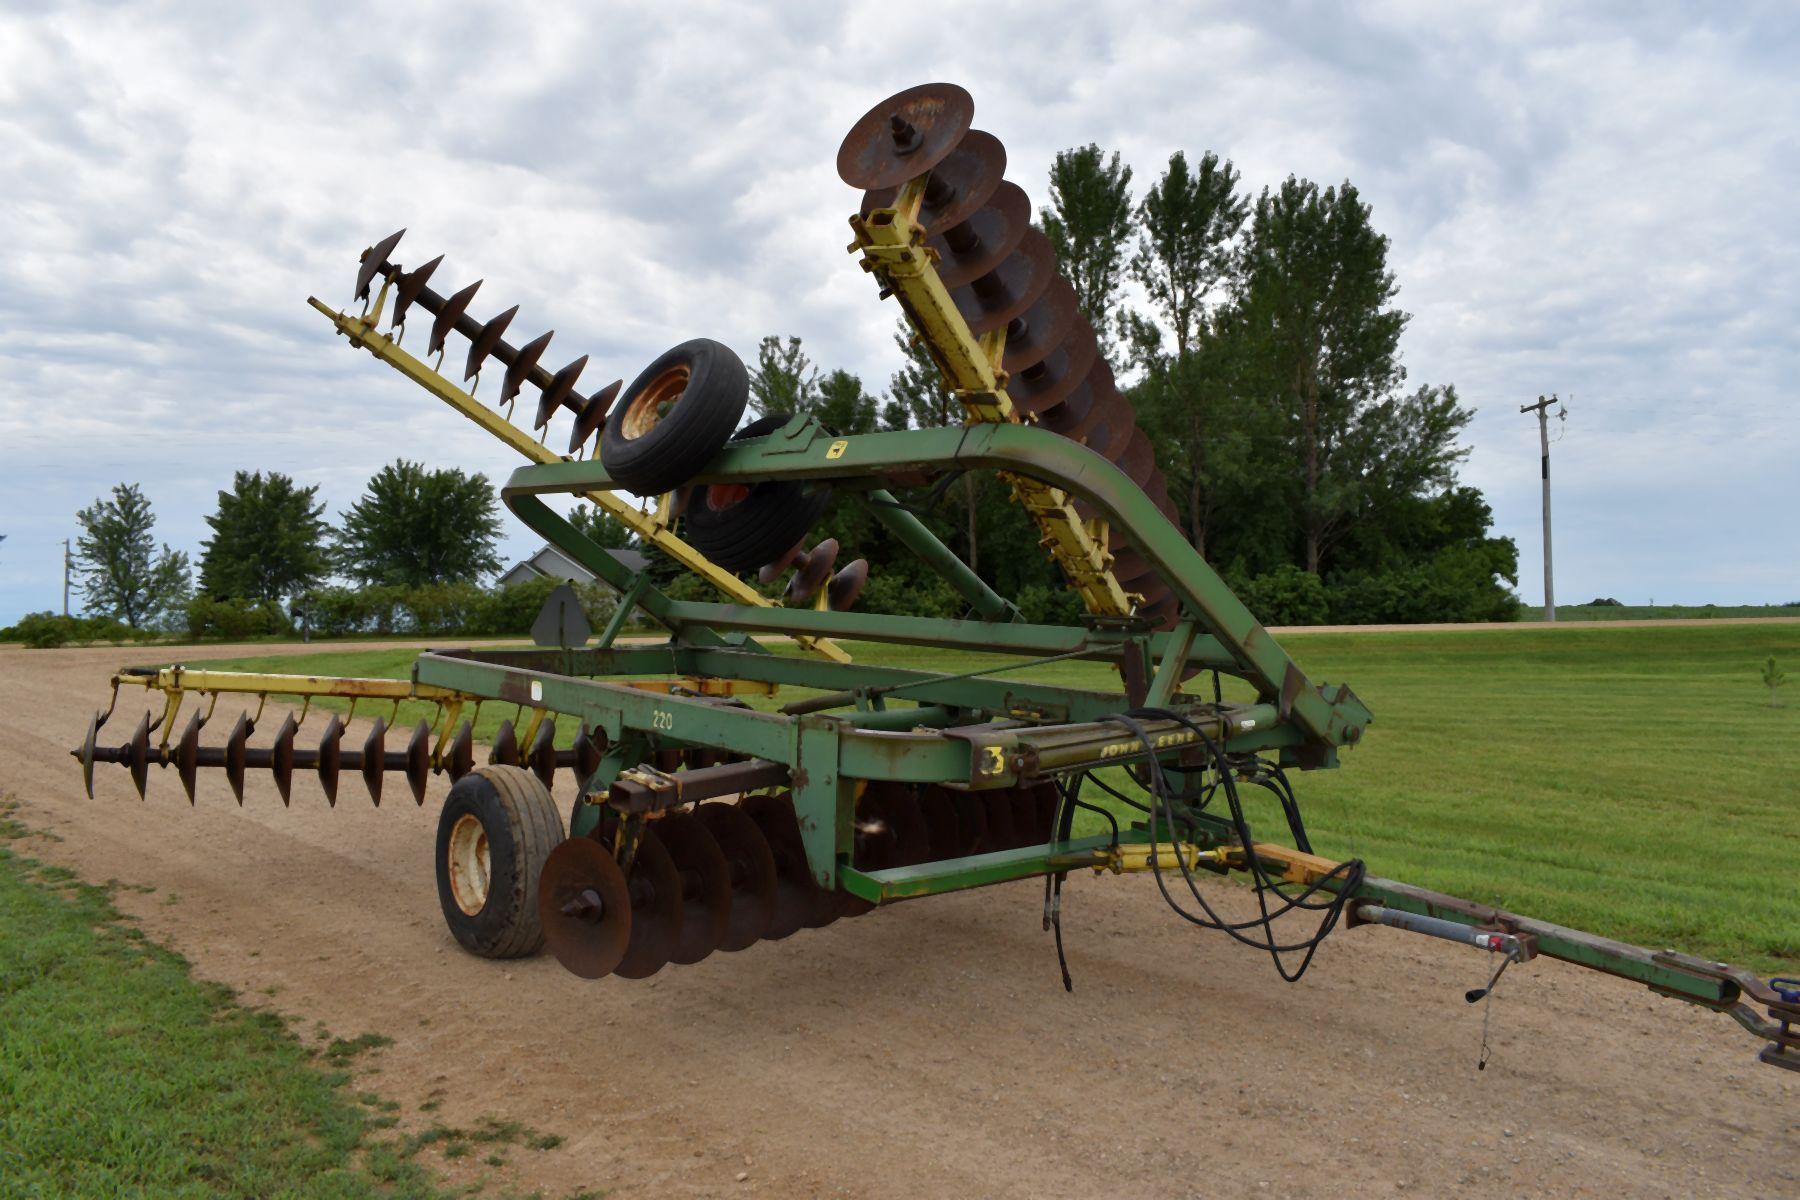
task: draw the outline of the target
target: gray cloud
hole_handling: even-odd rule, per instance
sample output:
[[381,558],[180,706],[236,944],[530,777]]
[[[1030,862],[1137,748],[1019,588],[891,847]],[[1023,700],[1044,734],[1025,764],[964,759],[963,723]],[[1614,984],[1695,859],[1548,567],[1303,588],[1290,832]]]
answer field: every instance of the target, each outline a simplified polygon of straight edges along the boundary
[[1414,381],[1455,382],[1478,409],[1468,470],[1524,553],[1527,595],[1537,588],[1535,428],[1515,410],[1544,390],[1575,394],[1566,437],[1555,449],[1562,596],[1732,602],[1800,598],[1793,323],[1800,287],[1792,198],[1800,171],[1796,17],[1788,7],[1509,6],[1488,10],[1393,2],[1368,6],[1012,5],[980,13],[949,4],[901,24],[875,6],[615,5],[594,16],[573,5],[187,8],[159,5],[14,7],[0,22],[0,448],[0,621],[59,601],[59,551],[75,510],[121,478],[145,483],[171,544],[196,550],[214,494],[236,466],[289,470],[345,507],[374,468],[400,454],[505,475],[516,463],[481,433],[331,336],[304,297],[346,303],[358,249],[404,224],[406,262],[445,252],[443,281],[484,279],[477,315],[520,303],[519,331],[557,330],[552,360],[592,353],[588,378],[629,376],[669,343],[704,332],[749,352],[764,332],[800,333],[816,359],[886,384],[894,317],[842,249],[853,198],[831,169],[841,133],[876,98],[927,77],[964,81],[1034,200],[1056,149],[1090,139],[1121,150],[1145,184],[1175,148],[1229,155],[1257,188],[1290,174],[1358,184],[1387,234],[1411,325],[1403,346]]

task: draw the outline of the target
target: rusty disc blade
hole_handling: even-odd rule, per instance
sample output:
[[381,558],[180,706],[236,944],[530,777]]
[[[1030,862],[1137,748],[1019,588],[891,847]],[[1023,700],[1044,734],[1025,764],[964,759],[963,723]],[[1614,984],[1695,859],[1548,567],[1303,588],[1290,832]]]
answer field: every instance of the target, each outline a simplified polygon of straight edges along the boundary
[[1034,799],[1025,786],[1021,785],[1008,789],[1012,807],[1014,832],[1019,846],[1028,846],[1036,843],[1038,826],[1037,807]]
[[959,224],[928,240],[926,245],[939,254],[938,273],[946,289],[958,287],[988,273],[1017,248],[1031,225],[1030,201],[1023,190],[1009,181],[1003,181],[987,204]]
[[520,307],[515,305],[486,322],[472,341],[466,363],[464,379],[470,379],[479,373],[486,359],[499,344],[508,326]]
[[991,852],[1013,848],[1020,844],[1020,835],[1016,827],[1010,789],[978,793],[984,804],[988,837],[987,850]]
[[669,812],[653,823],[656,835],[666,848],[681,879],[683,906],[682,930],[668,958],[679,966],[696,964],[721,946],[728,929],[733,898],[729,866],[722,850],[707,828],[689,813]]
[[589,356],[583,355],[558,370],[552,377],[548,385],[542,390],[533,425],[534,429],[546,426],[557,410],[571,394],[574,386],[586,364]]
[[321,739],[318,751],[317,771],[323,791],[330,807],[335,807],[341,764],[341,742],[343,734],[343,725],[337,714],[333,713],[329,718]]
[[447,298],[435,315],[427,353],[436,354],[444,350],[446,336],[456,325],[459,319],[465,312],[484,280],[478,280]]
[[557,769],[557,752],[555,746],[555,719],[547,716],[541,721],[527,761],[531,770],[548,789],[553,789],[555,773]]
[[364,252],[361,258],[356,283],[354,298],[359,301],[367,299],[370,293],[370,285],[407,230],[403,228],[389,235]]
[[581,448],[605,422],[611,406],[622,388],[623,379],[617,379],[580,404],[569,444],[569,454],[578,454]]
[[670,854],[653,829],[644,829],[626,879],[632,908],[630,932],[624,954],[613,972],[624,978],[647,978],[663,968],[680,943],[685,916],[681,877]]
[[507,366],[498,403],[504,404],[516,395],[540,359],[554,335],[553,329],[518,348],[512,363]]
[[1022,790],[1031,803],[1034,820],[1032,838],[1034,843],[1040,844],[1049,842],[1054,836],[1056,816],[1061,800],[1061,793],[1054,783],[1047,780],[1041,780],[1024,786]]
[[474,756],[471,720],[465,719],[461,724],[446,750],[445,757],[445,769],[453,783],[459,780],[474,768]]
[[992,844],[987,818],[987,806],[985,800],[977,794],[953,791],[950,795],[957,811],[959,827],[962,833],[962,852],[964,856],[984,853],[995,848]]
[[[1004,147],[994,135],[972,128],[947,157],[931,170],[916,220],[927,232],[952,228],[965,220],[987,203],[1003,180],[1007,160]],[[897,186],[865,191],[859,209],[865,217],[875,210],[892,206],[899,190]]]
[[896,840],[891,819],[884,804],[881,789],[871,783],[857,799],[854,835],[853,863],[859,870],[870,871],[885,870],[898,865]]
[[918,792],[918,805],[928,836],[930,858],[935,861],[962,857],[964,838],[956,808],[947,790],[937,785],[926,785]]
[[1039,362],[1027,367],[1009,379],[1006,391],[1017,407],[1034,414],[1045,412],[1061,403],[1079,386],[1085,383],[1098,357],[1097,337],[1086,319],[1078,319],[1061,345]]
[[133,784],[141,799],[146,798],[150,729],[149,717],[147,711],[141,718],[138,725],[125,749],[128,768]]
[[583,978],[598,979],[612,972],[622,959],[630,939],[633,914],[627,880],[607,848],[589,837],[567,838],[552,850],[541,871],[538,892],[538,911],[547,946],[563,967]]
[[432,274],[444,259],[440,255],[412,271],[401,273],[395,285],[395,303],[391,327],[397,327],[403,324],[408,310],[424,290]]
[[246,713],[241,712],[228,739],[225,756],[227,780],[238,803],[242,807],[246,772],[247,740],[253,726]]
[[822,890],[810,872],[795,812],[787,792],[774,795],[753,795],[744,798],[739,807],[756,825],[770,848],[777,870],[776,902],[774,912],[763,936],[771,941],[786,938],[806,926]]
[[203,723],[199,713],[195,712],[191,716],[175,751],[174,760],[180,779],[191,805],[195,804],[200,730]]
[[953,302],[964,317],[972,333],[978,336],[1000,328],[1025,311],[1045,292],[1057,273],[1055,252],[1048,239],[1037,230],[1029,230],[1021,241],[1018,249],[989,274],[950,292]]
[[804,554],[803,542],[798,542],[781,556],[760,568],[757,575],[758,582],[766,586],[771,584],[783,574],[799,558]]
[[790,582],[784,594],[785,601],[791,605],[801,604],[812,599],[830,578],[839,550],[837,539],[827,538],[806,554],[804,561]]
[[1036,301],[1023,313],[1008,323],[1002,362],[1003,369],[1013,375],[1045,358],[1066,338],[1080,312],[1079,302],[1072,284],[1059,274]]
[[511,719],[503,719],[497,728],[491,747],[488,762],[492,764],[517,766],[522,764],[515,730]]
[[405,775],[415,799],[415,803],[422,807],[430,774],[431,730],[429,722],[421,718],[409,741],[406,753]]
[[367,791],[374,806],[379,807],[386,767],[385,743],[387,728],[384,718],[377,716],[373,721],[371,729],[364,743],[362,752],[361,773]]
[[101,713],[97,710],[91,718],[78,757],[81,764],[84,786],[89,799],[93,799],[93,769],[96,757],[98,733],[101,721]]
[[289,712],[285,716],[284,720],[276,735],[270,758],[271,770],[284,806],[289,806],[294,758],[294,743],[298,725],[293,713]]
[[1112,461],[1136,484],[1147,492],[1145,487],[1155,466],[1154,448],[1147,434],[1140,428],[1134,426],[1131,435],[1124,448]]
[[731,887],[731,901],[725,930],[717,945],[720,950],[730,952],[744,950],[759,940],[774,918],[777,899],[777,872],[774,856],[758,827],[737,805],[726,803],[707,803],[696,806],[693,816],[711,835],[726,861]]
[[927,172],[946,158],[970,129],[974,105],[968,92],[955,84],[939,82],[915,86],[895,94],[876,105],[859,119],[841,144],[837,159],[837,169],[842,181],[858,189],[892,188]]
[[828,607],[833,611],[846,611],[852,608],[867,584],[869,573],[869,565],[866,559],[858,558],[834,575],[827,588]]
[[1104,421],[1129,420],[1132,416],[1129,406],[1113,385],[1110,367],[1102,359],[1095,362],[1088,379],[1063,402],[1040,416],[1039,421],[1042,426],[1063,437],[1083,444],[1096,425]]
[[584,726],[577,736],[574,747],[575,753],[575,767],[583,786],[598,771],[604,752],[605,734],[600,732],[596,738],[595,732]]
[[932,860],[932,844],[926,823],[920,807],[919,787],[882,781],[869,784],[869,791],[880,790],[883,805],[894,830],[896,845],[896,866],[910,866]]

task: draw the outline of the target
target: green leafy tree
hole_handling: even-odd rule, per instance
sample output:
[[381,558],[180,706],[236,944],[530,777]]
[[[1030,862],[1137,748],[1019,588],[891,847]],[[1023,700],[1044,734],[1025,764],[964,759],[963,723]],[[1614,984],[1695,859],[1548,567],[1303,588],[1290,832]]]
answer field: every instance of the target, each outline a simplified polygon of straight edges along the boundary
[[182,605],[191,593],[190,564],[186,553],[173,551],[164,543],[159,552],[151,532],[156,521],[151,507],[137,484],[116,484],[110,498],[100,498],[76,514],[83,532],[76,543],[75,557],[86,608],[96,614],[112,617],[135,629],[165,618]]
[[610,513],[594,504],[584,503],[577,505],[569,515],[569,521],[576,529],[604,548],[617,549],[629,548],[635,545],[635,536],[630,529]]
[[771,335],[763,338],[759,345],[756,363],[749,373],[750,407],[759,414],[782,413],[811,413],[818,402],[818,372],[802,348],[801,340],[798,336],[779,337]]
[[1390,305],[1398,290],[1386,261],[1388,241],[1371,227],[1369,210],[1351,184],[1325,189],[1290,176],[1277,190],[1264,189],[1255,206],[1232,333],[1246,340],[1258,374],[1254,387],[1282,418],[1298,469],[1301,558],[1305,569],[1318,575],[1333,543],[1344,531],[1365,490],[1366,434],[1358,428],[1361,415],[1405,378],[1396,347],[1409,316]]
[[878,400],[866,392],[859,377],[842,369],[835,369],[824,376],[817,385],[813,413],[828,429],[840,434],[857,434],[871,432],[878,426]]
[[[894,338],[904,357],[903,366],[891,376],[887,402],[883,408],[883,422],[890,428],[938,428],[961,424],[964,408],[947,384],[942,372],[923,342],[914,336],[908,323],[902,318]],[[978,568],[980,543],[978,513],[981,482],[972,472],[962,477],[960,490],[964,515],[962,526],[964,557],[972,569]]]
[[[1209,151],[1194,171],[1184,153],[1177,152],[1138,208],[1140,235],[1130,270],[1150,298],[1156,325],[1134,314],[1125,320],[1135,357],[1146,370],[1139,418],[1159,448],[1159,461],[1172,492],[1188,519],[1190,541],[1204,554],[1215,516],[1254,460],[1249,442],[1259,415],[1245,404],[1235,384],[1240,365],[1239,343],[1217,336],[1207,303],[1230,279],[1236,240],[1248,213],[1248,202],[1237,193],[1238,172]],[[1173,353],[1162,351],[1162,328],[1173,337]]]
[[1787,683],[1785,673],[1779,666],[1775,657],[1771,655],[1761,669],[1761,679],[1770,692],[1769,707],[1782,707],[1778,690]]
[[214,535],[202,544],[200,587],[205,595],[255,602],[279,601],[313,586],[325,577],[330,567],[325,545],[324,503],[317,500],[318,486],[300,488],[286,474],[237,471],[231,490],[218,493],[218,510],[206,519]]
[[501,529],[493,489],[486,477],[453,468],[427,471],[422,464],[398,460],[371,477],[366,494],[344,513],[333,551],[338,570],[366,585],[414,587],[469,580],[497,570],[500,564],[495,549]]
[[1116,151],[1107,159],[1096,144],[1059,151],[1051,167],[1049,183],[1050,205],[1040,209],[1040,225],[1056,250],[1061,269],[1073,285],[1081,307],[1101,339],[1103,348],[1109,345],[1115,299],[1127,266],[1127,245],[1133,226],[1133,210],[1130,192],[1131,168],[1122,164]]

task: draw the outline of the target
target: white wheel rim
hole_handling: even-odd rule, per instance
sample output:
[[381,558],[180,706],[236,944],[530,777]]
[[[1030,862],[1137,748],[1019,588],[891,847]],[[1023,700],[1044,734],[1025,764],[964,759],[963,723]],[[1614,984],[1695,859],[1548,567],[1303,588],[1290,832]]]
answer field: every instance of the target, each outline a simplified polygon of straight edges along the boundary
[[447,850],[447,863],[452,893],[457,905],[466,915],[475,916],[485,907],[489,892],[491,863],[488,840],[484,826],[474,815],[464,814],[458,818],[452,829]]

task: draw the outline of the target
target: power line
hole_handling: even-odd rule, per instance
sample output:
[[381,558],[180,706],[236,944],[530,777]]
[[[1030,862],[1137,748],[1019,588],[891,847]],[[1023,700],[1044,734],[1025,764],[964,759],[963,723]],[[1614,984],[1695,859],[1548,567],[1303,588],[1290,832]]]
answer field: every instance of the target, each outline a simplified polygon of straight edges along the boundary
[[1537,404],[1521,406],[1521,413],[1536,413],[1540,429],[1544,566],[1544,608],[1546,621],[1554,622],[1556,618],[1553,581],[1550,463],[1549,441],[1547,429],[1548,410],[1551,405],[1557,405],[1559,422],[1566,421],[1567,410],[1553,393],[1548,399],[1541,395]]

